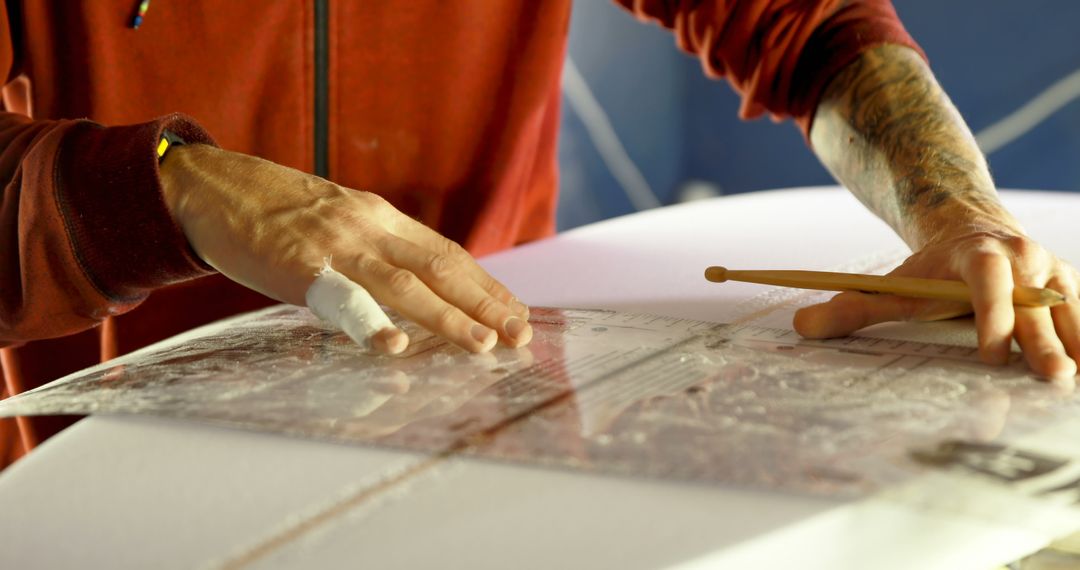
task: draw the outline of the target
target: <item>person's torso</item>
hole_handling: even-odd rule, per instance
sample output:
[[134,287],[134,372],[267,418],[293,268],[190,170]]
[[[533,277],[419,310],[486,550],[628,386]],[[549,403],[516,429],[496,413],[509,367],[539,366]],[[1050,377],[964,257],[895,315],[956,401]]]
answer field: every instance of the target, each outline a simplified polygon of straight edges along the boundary
[[196,118],[224,148],[248,153],[323,176],[348,187],[375,192],[480,255],[552,232],[559,75],[566,41],[570,0],[423,0],[270,2],[201,0],[153,0],[139,29],[130,28],[135,0],[28,1],[12,16],[22,73],[28,78],[34,118],[86,118],[106,124],[129,124],[178,111]]
[[[4,89],[5,107],[45,119],[85,117],[107,125],[137,123],[176,111],[191,115],[211,133],[223,148],[254,154],[282,164],[318,174],[350,188],[374,192],[479,255],[548,235],[554,231],[559,85],[571,0],[310,0],[306,2],[257,2],[253,0],[153,0],[139,29],[130,28],[137,0],[28,0],[8,4],[17,62],[17,80]],[[217,276],[155,292],[145,304],[109,324],[104,354],[125,352],[217,318],[269,304],[269,300]],[[18,349],[23,384],[28,388],[97,362],[97,330],[62,339],[34,342]]]

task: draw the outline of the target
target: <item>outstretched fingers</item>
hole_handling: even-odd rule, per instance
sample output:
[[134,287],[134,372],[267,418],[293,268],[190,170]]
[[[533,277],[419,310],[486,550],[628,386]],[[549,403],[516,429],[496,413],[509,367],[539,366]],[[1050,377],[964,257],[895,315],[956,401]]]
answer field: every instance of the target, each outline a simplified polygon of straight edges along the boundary
[[828,338],[844,336],[871,325],[883,322],[911,319],[917,301],[892,295],[875,295],[856,292],[843,292],[833,297],[828,302],[803,308],[797,311],[794,317],[794,328],[802,336],[809,338]]
[[1049,287],[1060,292],[1074,293],[1075,282],[1050,275],[1062,269],[1061,263],[1044,250],[1024,240],[1015,239],[1007,241],[984,241],[961,258],[959,272],[971,291],[979,342],[980,355],[985,362],[1001,365],[1008,361],[1013,339],[1020,347],[1031,370],[1044,377],[1071,382],[1077,371],[1075,356],[1080,353],[1080,342],[1077,338],[1078,312],[1074,302],[1058,308],[1014,306],[1013,294],[1016,287]]
[[1059,338],[1049,309],[1045,307],[1018,307],[1016,311],[1015,337],[1031,370],[1042,376],[1059,381],[1070,380],[1076,375],[1077,369],[1075,361],[1069,357],[1062,342]]
[[1056,276],[1048,282],[1047,287],[1063,294],[1066,298],[1066,302],[1050,309],[1057,335],[1061,340],[1066,352],[1073,361],[1080,362],[1080,299],[1077,294],[1077,279],[1074,272],[1069,271],[1065,276]]
[[332,269],[328,261],[307,290],[305,297],[306,304],[319,317],[337,326],[362,347],[384,354],[397,354],[405,350],[409,341],[408,336],[391,322],[379,305],[365,289],[342,274]]
[[401,238],[390,237],[381,244],[382,253],[389,264],[406,270],[417,276],[424,285],[443,300],[459,308],[472,319],[497,332],[506,345],[516,347],[526,344],[532,339],[532,329],[527,320],[527,313],[507,302],[509,292],[489,276],[490,281],[499,287],[485,287],[476,280],[474,269],[479,269],[471,257],[435,252]]
[[971,294],[978,340],[980,357],[985,362],[997,365],[1006,363],[1010,353],[1016,318],[1012,297],[1014,286],[1012,261],[1002,252],[988,246],[971,252],[961,261],[959,272],[963,280],[968,284]]
[[412,218],[405,218],[398,229],[400,237],[434,253],[443,255],[449,260],[456,264],[457,268],[490,295],[508,306],[513,313],[522,319],[528,320],[529,308],[519,300],[500,282],[483,269],[469,253],[458,244]]
[[472,318],[453,304],[449,303],[434,292],[412,271],[369,256],[362,256],[343,261],[339,266],[341,270],[372,292],[375,297],[408,319],[470,352],[485,352],[490,350],[499,339],[496,331]]

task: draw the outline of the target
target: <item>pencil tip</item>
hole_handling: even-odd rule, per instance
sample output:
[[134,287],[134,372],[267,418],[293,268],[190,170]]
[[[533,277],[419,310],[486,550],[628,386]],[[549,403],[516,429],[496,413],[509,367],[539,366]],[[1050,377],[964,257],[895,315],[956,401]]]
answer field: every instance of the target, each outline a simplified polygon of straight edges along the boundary
[[1069,302],[1067,296],[1053,289],[1043,289],[1043,298],[1047,306],[1055,306]]

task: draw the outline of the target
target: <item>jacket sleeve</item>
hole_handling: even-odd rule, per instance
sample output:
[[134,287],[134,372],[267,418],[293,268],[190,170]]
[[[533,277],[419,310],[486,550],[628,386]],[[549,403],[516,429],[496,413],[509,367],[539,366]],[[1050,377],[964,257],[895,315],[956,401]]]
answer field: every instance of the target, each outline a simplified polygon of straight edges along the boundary
[[[193,120],[176,114],[139,125],[106,127],[84,120],[37,121],[18,113],[0,109],[0,346],[71,334],[92,327],[106,317],[133,309],[155,288],[212,272],[196,257],[163,201],[155,147],[164,129],[169,129],[188,141],[212,144],[211,138]],[[0,74],[11,87],[19,68],[5,11],[0,6]],[[18,97],[7,97],[12,89],[4,88],[8,104]]]
[[866,49],[883,44],[905,45],[923,53],[905,30],[888,0],[615,0],[643,21],[652,21],[674,32],[679,48],[699,57],[706,74],[713,78],[727,78],[742,98],[740,117],[753,119],[769,111],[775,120],[792,117],[807,137],[814,112],[821,95],[831,78]]

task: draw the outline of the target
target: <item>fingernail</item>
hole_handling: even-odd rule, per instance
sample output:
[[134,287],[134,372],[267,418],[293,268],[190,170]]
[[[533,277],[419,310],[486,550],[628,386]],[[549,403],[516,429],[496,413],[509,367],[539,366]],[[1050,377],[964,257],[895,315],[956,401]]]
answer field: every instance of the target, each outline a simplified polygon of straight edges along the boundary
[[405,351],[409,343],[409,337],[403,331],[399,331],[394,336],[389,339],[387,346],[391,355],[396,355]]
[[482,344],[485,350],[490,347],[488,343],[493,344],[495,336],[495,331],[480,324],[474,324],[471,330],[472,337]]
[[524,330],[527,324],[524,320],[516,317],[512,317],[507,320],[504,326],[504,330],[509,337],[514,338],[518,337]]
[[531,328],[526,321],[515,317],[512,317],[505,322],[504,329],[507,335],[516,343],[524,344],[531,340]]
[[371,342],[373,347],[378,352],[389,355],[394,355],[399,354],[407,348],[409,341],[409,337],[402,331],[394,327],[388,327],[381,330],[371,337]]

